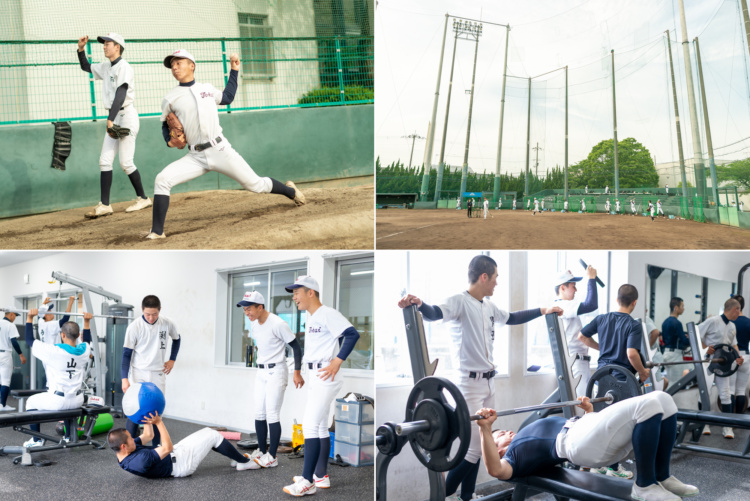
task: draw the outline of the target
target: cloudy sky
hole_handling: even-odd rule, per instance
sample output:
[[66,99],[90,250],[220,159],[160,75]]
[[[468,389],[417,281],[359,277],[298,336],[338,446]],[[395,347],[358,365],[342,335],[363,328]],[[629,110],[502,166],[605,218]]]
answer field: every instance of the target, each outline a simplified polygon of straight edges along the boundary
[[[531,142],[530,162],[532,170],[538,154],[539,172],[564,162],[565,71],[559,69],[568,65],[569,125],[569,164],[582,160],[598,142],[612,137],[611,49],[615,51],[615,63],[618,140],[633,136],[650,150],[658,164],[678,160],[665,30],[670,30],[685,158],[693,158],[678,0],[612,2],[605,0],[528,1],[378,0],[375,13],[376,31],[376,151],[383,165],[399,160],[408,164],[412,141],[403,137],[415,133],[425,138],[432,111],[446,12],[453,16],[511,25],[501,168],[502,172],[520,172],[525,168],[528,95],[528,77],[532,77]],[[750,118],[747,46],[739,19],[738,0],[684,0],[689,41],[699,36],[713,142],[718,159],[744,158],[750,150]],[[476,171],[494,172],[497,158],[500,103],[506,28],[485,23],[478,50],[469,158],[469,166]],[[451,101],[444,160],[450,165],[463,164],[475,42],[458,39]],[[433,165],[439,162],[454,38],[451,19],[448,25],[432,159]],[[423,163],[426,140],[415,141],[413,164]]]

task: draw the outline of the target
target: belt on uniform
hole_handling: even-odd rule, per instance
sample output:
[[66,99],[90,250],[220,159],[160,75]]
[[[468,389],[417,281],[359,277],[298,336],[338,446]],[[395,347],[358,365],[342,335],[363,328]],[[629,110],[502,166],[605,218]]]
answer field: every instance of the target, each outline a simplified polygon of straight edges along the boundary
[[582,416],[574,416],[566,421],[566,422],[559,434],[560,435],[565,435],[573,424]]
[[483,373],[479,372],[472,372],[474,371],[469,372],[469,378],[479,379],[481,378],[486,379],[490,379],[494,377],[497,373],[497,371],[493,370],[491,370],[491,371]]
[[274,363],[270,363],[272,364],[258,364],[257,367],[262,369],[266,368],[271,369],[275,367],[277,365]]
[[585,361],[589,361],[591,360],[591,356],[586,355],[576,354],[574,358],[574,360],[576,360],[580,359]]
[[[66,394],[60,391],[55,391],[54,393],[55,395],[64,397],[65,395]],[[82,392],[83,391],[79,389],[75,394],[76,396],[81,394]]]
[[174,454],[170,454],[171,458],[171,462],[174,464],[176,464],[177,460],[176,456]]
[[4,353],[5,352],[10,350],[0,350],[0,353]]
[[208,142],[196,145],[188,145],[190,151],[194,151],[199,152],[214,146],[222,141],[222,137],[218,136],[216,138]]
[[307,365],[309,369],[318,368],[322,368],[328,365],[324,364],[325,363],[308,363]]

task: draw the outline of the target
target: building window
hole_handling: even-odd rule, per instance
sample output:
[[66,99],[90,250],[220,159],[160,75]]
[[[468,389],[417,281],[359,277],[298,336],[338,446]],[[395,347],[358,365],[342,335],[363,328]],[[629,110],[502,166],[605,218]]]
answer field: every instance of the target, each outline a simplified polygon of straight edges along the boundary
[[243,77],[257,79],[271,79],[275,77],[275,71],[273,41],[268,39],[273,38],[273,29],[268,23],[268,16],[243,13],[238,13],[239,29],[240,37],[244,39],[249,38],[255,40],[244,40],[240,42],[241,58]]
[[337,262],[336,271],[337,280],[336,285],[336,309],[348,319],[359,333],[360,337],[352,352],[343,364],[341,368],[363,369],[372,370],[374,366],[373,354],[374,348],[374,319],[373,315],[374,305],[374,260],[372,256],[364,258],[341,260]]
[[[250,320],[245,315],[243,309],[236,306],[247,291],[258,291],[264,296],[266,310],[275,314],[287,322],[300,344],[304,353],[305,321],[293,302],[291,293],[286,292],[285,286],[292,284],[298,276],[307,274],[307,266],[305,262],[286,264],[282,266],[267,267],[229,273],[229,297],[228,312],[229,338],[227,359],[230,365],[244,365],[250,367],[256,367],[257,344],[254,337]],[[287,345],[287,357],[291,359],[293,351]]]

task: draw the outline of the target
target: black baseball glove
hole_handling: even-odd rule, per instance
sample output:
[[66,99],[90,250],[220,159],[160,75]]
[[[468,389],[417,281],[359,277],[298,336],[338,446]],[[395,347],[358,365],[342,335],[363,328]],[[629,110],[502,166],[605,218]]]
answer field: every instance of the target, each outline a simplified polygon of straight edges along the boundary
[[109,136],[115,139],[121,139],[129,135],[130,135],[130,129],[122,127],[116,124],[111,127],[107,128],[107,132]]

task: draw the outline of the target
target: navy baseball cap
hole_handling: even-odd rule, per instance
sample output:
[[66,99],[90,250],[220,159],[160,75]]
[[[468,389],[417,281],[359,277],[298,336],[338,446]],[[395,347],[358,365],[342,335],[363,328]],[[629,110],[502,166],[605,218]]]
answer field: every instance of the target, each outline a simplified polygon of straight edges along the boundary
[[264,305],[265,303],[264,298],[260,292],[256,291],[252,291],[250,292],[246,292],[242,300],[237,303],[237,307],[245,307],[253,305]]
[[583,277],[575,277],[569,270],[564,272],[563,272],[556,275],[555,280],[553,285],[556,286],[561,285],[566,283],[575,282],[581,281]]
[[296,279],[295,283],[289,286],[285,287],[285,290],[290,293],[296,288],[305,287],[320,293],[320,288],[317,280],[310,276],[300,276]]

